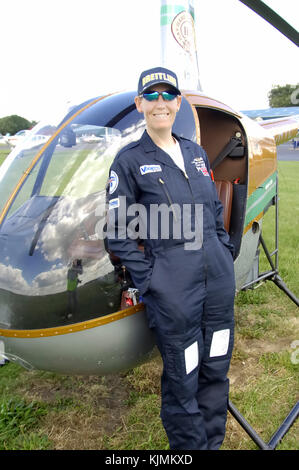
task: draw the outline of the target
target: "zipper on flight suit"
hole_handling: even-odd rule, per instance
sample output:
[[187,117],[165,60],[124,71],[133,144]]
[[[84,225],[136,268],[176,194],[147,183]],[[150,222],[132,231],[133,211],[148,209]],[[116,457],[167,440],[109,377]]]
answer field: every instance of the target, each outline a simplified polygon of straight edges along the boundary
[[[189,178],[186,172],[182,170],[181,170],[185,177],[187,181],[192,197],[194,205],[195,207],[195,200],[192,188],[190,183]],[[196,209],[195,212],[195,216],[197,215],[196,213]]]
[[[195,200],[192,188],[190,183],[189,178],[186,172],[182,170],[181,170],[185,177],[187,181],[192,197],[194,205],[195,205]],[[203,244],[203,239],[202,242],[202,250],[204,257],[203,255],[204,261],[204,266],[205,282],[205,286],[207,282],[207,264],[205,260],[205,254]],[[195,209],[195,216],[197,215]]]
[[171,207],[175,221],[177,221],[177,217],[173,203],[169,192],[165,182],[160,176],[158,179],[158,181],[161,185],[168,201]]

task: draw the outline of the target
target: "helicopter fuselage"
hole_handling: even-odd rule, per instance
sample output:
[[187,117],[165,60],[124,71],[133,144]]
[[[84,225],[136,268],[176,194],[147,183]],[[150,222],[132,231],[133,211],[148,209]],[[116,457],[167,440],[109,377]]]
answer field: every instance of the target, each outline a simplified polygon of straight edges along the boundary
[[[142,300],[125,309],[121,308],[122,287],[105,244],[104,230],[106,218],[105,199],[109,168],[118,150],[130,142],[139,138],[145,128],[144,118],[137,112],[134,102],[135,92],[122,92],[88,101],[72,109],[60,123],[39,124],[32,131],[30,136],[8,156],[0,171],[0,191],[2,203],[0,210],[0,341],[5,357],[26,367],[72,374],[102,375],[131,367],[151,357],[155,350],[154,336],[148,327]],[[264,212],[273,202],[277,192],[277,167],[276,144],[282,133],[274,134],[271,130],[223,104],[198,92],[185,91],[174,129],[174,133],[200,143],[206,149],[213,171],[218,193],[224,207],[225,226],[236,249],[234,265],[237,291],[253,276]],[[294,135],[295,127],[289,126],[284,129],[284,141],[289,140]],[[36,147],[31,143],[35,135],[43,135],[46,142]]]

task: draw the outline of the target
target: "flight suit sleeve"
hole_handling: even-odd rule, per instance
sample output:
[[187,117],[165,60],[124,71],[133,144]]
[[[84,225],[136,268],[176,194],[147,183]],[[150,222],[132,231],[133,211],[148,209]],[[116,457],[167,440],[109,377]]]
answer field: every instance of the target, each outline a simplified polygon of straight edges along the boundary
[[138,249],[137,239],[134,239],[135,235],[134,231],[130,230],[129,225],[135,218],[136,221],[137,214],[133,215],[128,215],[128,208],[137,203],[138,197],[139,189],[134,179],[132,172],[124,160],[128,159],[116,158],[110,169],[109,186],[107,199],[108,205],[107,232],[107,244],[110,251],[120,259],[122,263],[129,271],[134,284],[139,291],[141,295],[145,294],[149,286],[152,270],[151,263],[144,257],[144,252]]
[[[230,251],[233,257],[235,250],[234,245],[230,242],[230,238],[227,232],[224,227],[223,212],[223,207],[221,201],[219,200],[216,188],[215,183],[211,181],[212,186],[213,184],[214,200],[215,205],[216,223],[216,229],[217,235],[219,239]],[[206,153],[204,149],[202,149],[207,169],[211,176],[211,171],[209,161]]]

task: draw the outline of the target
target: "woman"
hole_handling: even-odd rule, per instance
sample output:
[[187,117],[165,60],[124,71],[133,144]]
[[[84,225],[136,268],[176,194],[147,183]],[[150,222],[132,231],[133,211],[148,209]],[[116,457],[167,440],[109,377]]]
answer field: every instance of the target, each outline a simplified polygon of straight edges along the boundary
[[[110,173],[108,240],[109,249],[119,258],[129,271],[135,286],[143,297],[150,327],[154,329],[157,344],[163,360],[163,373],[161,379],[161,392],[162,396],[161,417],[172,449],[218,449],[224,439],[228,397],[228,381],[227,376],[233,345],[234,276],[232,252],[233,248],[223,225],[222,210],[210,172],[208,158],[202,147],[191,141],[172,134],[172,127],[182,100],[175,72],[159,67],[142,72],[138,85],[138,95],[135,99],[137,110],[145,116],[146,130],[139,141],[131,143],[120,151],[113,162]],[[135,220],[136,210],[139,214],[139,236],[144,239],[144,252],[138,249]]]

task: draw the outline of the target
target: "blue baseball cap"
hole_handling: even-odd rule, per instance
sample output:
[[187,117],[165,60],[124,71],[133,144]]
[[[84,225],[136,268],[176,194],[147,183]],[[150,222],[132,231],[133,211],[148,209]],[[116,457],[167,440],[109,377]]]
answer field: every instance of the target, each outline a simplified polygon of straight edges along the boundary
[[178,87],[178,82],[177,75],[170,70],[162,67],[157,67],[142,72],[139,79],[138,86],[138,95],[140,95],[146,91],[146,90],[154,85],[159,84],[167,84],[171,86],[178,94],[182,94],[181,93]]

